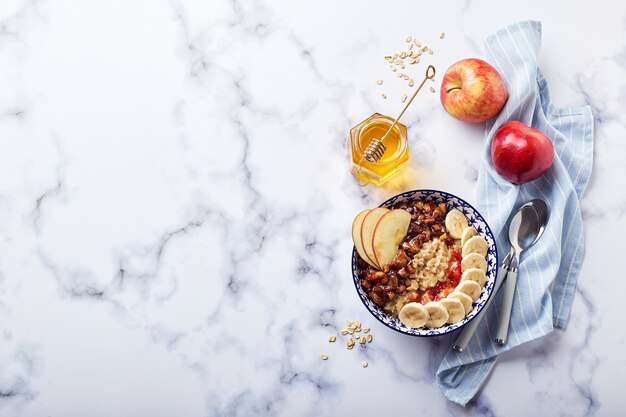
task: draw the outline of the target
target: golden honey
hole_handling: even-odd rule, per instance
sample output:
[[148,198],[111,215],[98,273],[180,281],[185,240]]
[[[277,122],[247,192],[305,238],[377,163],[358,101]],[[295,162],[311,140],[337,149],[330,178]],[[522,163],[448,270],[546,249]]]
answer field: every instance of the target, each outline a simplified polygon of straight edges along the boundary
[[357,179],[379,185],[387,181],[401,170],[409,159],[409,153],[406,126],[398,122],[393,130],[388,134],[384,141],[386,149],[381,158],[375,164],[364,159],[364,152],[372,139],[382,139],[395,119],[376,113],[354,126],[350,131],[349,152],[351,172]]

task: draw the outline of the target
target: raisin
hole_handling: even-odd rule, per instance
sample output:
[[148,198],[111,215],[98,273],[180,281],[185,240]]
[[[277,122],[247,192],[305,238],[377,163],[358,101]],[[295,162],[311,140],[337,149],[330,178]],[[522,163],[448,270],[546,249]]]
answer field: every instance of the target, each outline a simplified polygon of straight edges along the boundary
[[398,279],[396,275],[394,274],[392,275],[390,275],[388,285],[390,289],[396,289],[398,286]]
[[372,301],[376,304],[381,306],[384,305],[384,301],[380,295],[374,292],[373,292],[369,294]]

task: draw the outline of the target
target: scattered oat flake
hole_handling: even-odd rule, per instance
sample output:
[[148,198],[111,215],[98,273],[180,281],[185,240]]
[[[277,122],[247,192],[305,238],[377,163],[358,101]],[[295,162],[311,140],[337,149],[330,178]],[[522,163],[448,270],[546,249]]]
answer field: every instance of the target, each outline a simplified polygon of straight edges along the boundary
[[392,72],[396,72],[396,67],[394,65],[390,65],[390,69]]
[[344,329],[344,331],[343,329],[340,333],[343,335],[347,335],[348,333],[348,331]]
[[346,344],[348,348],[350,348],[354,346],[355,344],[354,340],[352,339],[348,339],[348,340]]
[[406,101],[407,97],[406,93],[405,95],[404,93],[401,98],[401,102],[404,103]]
[[362,345],[366,343],[366,338],[363,336],[362,335],[359,339],[359,343]]
[[412,41],[412,37],[410,36],[409,36],[404,40],[408,43],[410,43]]
[[444,39],[445,37],[445,33],[442,32],[440,35],[440,39]]
[[382,85],[383,84],[383,80],[381,79],[380,79],[375,82],[379,85]]
[[331,334],[328,338],[328,340],[331,344],[332,343],[336,341],[336,336],[332,335]]
[[381,96],[384,100],[385,99],[388,97],[383,93],[382,92]]
[[414,43],[418,48],[421,47],[421,44],[419,40],[415,39],[414,38]]
[[370,328],[364,328],[363,331],[364,333],[368,333],[370,330]]
[[429,89],[431,93],[435,93],[435,89],[432,87],[429,88]]
[[383,58],[389,62],[393,62],[393,57],[391,56],[386,56]]
[[409,50],[413,50],[412,49],[414,45],[415,44],[411,43],[408,45]]
[[410,87],[413,87],[414,83],[414,80],[412,79],[410,79],[408,83],[409,88]]
[[370,333],[370,335],[368,335],[366,339],[368,343],[371,343],[373,339],[373,337]]
[[368,367],[368,363],[367,361],[363,361],[362,366],[363,368],[367,368]]
[[430,48],[428,48],[428,53],[431,55],[433,55],[433,50]]
[[403,59],[407,57],[408,53],[406,52],[401,52],[399,55],[399,57]]
[[327,354],[323,354],[320,356],[322,360],[326,360],[328,359],[328,355]]
[[425,46],[420,50],[423,52],[429,51],[427,50],[430,49],[426,46]]
[[398,58],[398,54],[397,53],[393,55],[392,58],[394,59]]
[[397,73],[397,77],[399,78],[403,78],[404,74],[402,73]]

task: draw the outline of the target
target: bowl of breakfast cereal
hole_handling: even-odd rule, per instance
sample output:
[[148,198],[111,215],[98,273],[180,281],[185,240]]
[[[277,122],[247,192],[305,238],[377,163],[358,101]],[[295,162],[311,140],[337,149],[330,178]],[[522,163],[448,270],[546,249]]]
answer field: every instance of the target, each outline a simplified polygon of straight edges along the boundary
[[485,220],[477,210],[461,198],[442,191],[420,189],[399,194],[383,202],[379,207],[362,211],[355,218],[352,227],[354,246],[352,257],[352,274],[356,290],[362,302],[372,315],[388,327],[404,334],[421,337],[440,336],[457,330],[476,317],[491,297],[495,284],[498,259],[494,235]]

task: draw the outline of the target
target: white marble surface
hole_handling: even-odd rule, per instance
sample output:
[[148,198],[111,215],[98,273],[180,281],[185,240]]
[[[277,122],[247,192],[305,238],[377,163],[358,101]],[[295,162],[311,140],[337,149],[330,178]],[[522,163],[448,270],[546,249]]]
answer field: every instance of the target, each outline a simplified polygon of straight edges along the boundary
[[[601,3],[535,0],[508,4],[494,0],[455,2],[395,2],[389,7],[373,1],[141,1],[3,0],[0,4],[0,416],[268,416],[405,415],[470,416],[583,415],[616,416],[623,409],[620,380],[626,376],[624,311],[623,236],[626,231],[626,144],[624,137],[626,102],[626,3],[616,0]],[[397,334],[371,319],[356,296],[350,276],[350,223],[356,212],[402,190],[424,187],[444,189],[472,201],[482,129],[453,121],[441,108],[436,94],[424,93],[407,114],[412,160],[406,175],[383,189],[359,187],[347,170],[346,140],[349,127],[375,111],[391,114],[398,110],[402,84],[390,75],[382,56],[400,47],[409,33],[432,45],[439,75],[456,59],[482,55],[482,39],[500,27],[526,17],[543,21],[544,39],[540,63],[558,105],[592,105],[597,119],[593,179],[582,202],[585,220],[586,256],[568,328],[502,356],[479,397],[465,409],[444,400],[432,378],[450,339],[422,340]],[[325,340],[346,319],[359,319],[372,327],[375,341],[364,350],[348,351]],[[377,78],[384,78],[388,101],[381,100]],[[331,356],[326,363],[318,358],[324,351]]]

